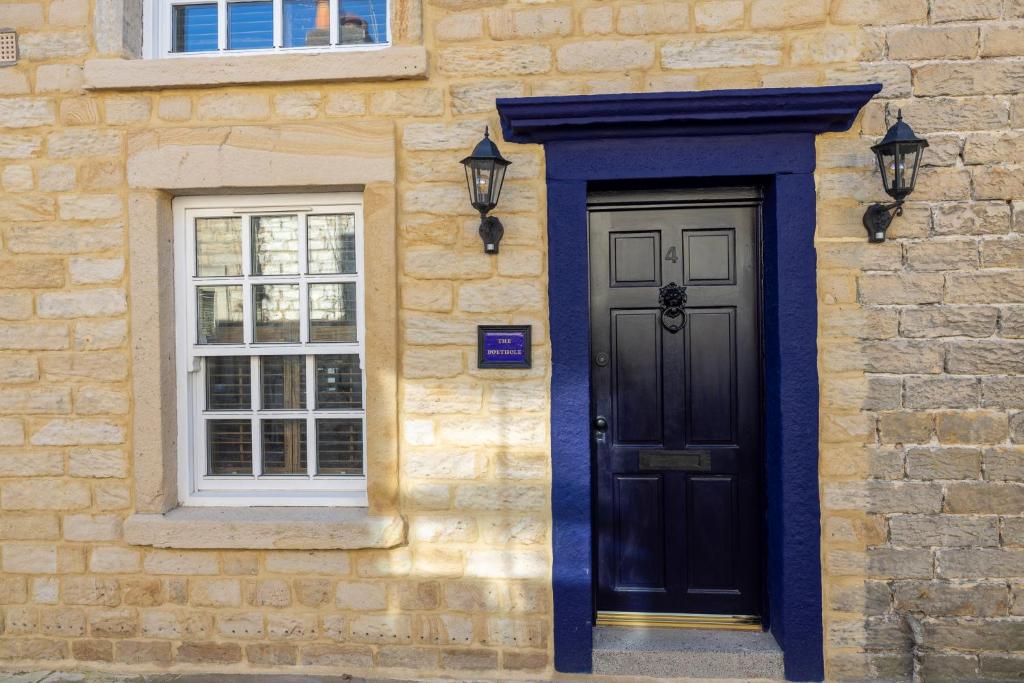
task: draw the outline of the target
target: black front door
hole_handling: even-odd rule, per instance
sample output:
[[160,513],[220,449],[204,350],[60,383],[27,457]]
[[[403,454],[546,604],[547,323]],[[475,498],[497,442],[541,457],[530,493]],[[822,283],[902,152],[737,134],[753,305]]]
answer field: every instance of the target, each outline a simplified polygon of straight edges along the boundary
[[759,615],[761,611],[761,471],[758,198],[752,191],[707,193],[699,202],[663,204],[593,203],[589,209],[593,436],[596,461],[598,611],[653,613]]

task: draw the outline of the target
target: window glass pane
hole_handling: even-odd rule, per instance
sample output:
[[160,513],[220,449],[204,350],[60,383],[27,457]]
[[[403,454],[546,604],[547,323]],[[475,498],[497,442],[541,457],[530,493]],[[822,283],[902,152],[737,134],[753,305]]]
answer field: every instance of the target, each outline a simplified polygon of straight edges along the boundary
[[309,303],[310,323],[309,338],[311,342],[352,342],[357,340],[356,329],[356,283],[309,284]]
[[310,215],[307,219],[307,245],[309,274],[335,273],[351,274],[356,272],[355,229],[354,216],[350,214],[340,215]]
[[237,285],[228,286],[202,286],[197,288],[198,306],[198,344],[231,344],[243,343],[243,304],[242,287]]
[[273,47],[273,2],[264,0],[253,2],[235,2],[229,3],[227,9],[228,28],[227,33],[228,49],[257,49]]
[[174,6],[172,10],[172,52],[192,52],[213,51],[218,49],[217,8],[216,2],[208,4],[194,4]]
[[242,246],[241,217],[228,217],[226,218],[197,218],[195,226],[196,230],[197,273],[198,277],[238,276],[242,274]]
[[299,273],[299,254],[298,217],[294,215],[288,216],[258,216],[252,218],[253,234],[252,244],[253,252],[253,274],[260,275],[295,274]]
[[263,343],[281,343],[296,342],[300,340],[299,334],[300,304],[298,285],[290,284],[286,285],[254,285],[253,290],[255,313],[255,341]]
[[331,355],[316,357],[316,409],[338,410],[358,409],[362,407],[362,380],[358,355]]
[[206,358],[207,410],[250,410],[251,403],[250,358],[246,356],[226,356],[224,357],[210,357]]
[[285,47],[320,46],[327,46],[330,42],[330,19],[329,0],[283,0],[283,43]]
[[304,409],[306,405],[305,356],[261,356],[262,408],[268,410]]
[[387,0],[339,0],[339,43],[346,44],[387,43]]
[[306,421],[302,419],[294,419],[282,420],[262,420],[262,437],[263,473],[276,475],[283,474],[307,474],[306,441]]
[[362,419],[331,419],[317,421],[317,473],[322,474],[342,474],[359,475],[363,474],[362,455]]
[[252,474],[252,441],[251,424],[249,420],[208,420],[207,425],[207,432],[209,463],[209,475],[237,474]]

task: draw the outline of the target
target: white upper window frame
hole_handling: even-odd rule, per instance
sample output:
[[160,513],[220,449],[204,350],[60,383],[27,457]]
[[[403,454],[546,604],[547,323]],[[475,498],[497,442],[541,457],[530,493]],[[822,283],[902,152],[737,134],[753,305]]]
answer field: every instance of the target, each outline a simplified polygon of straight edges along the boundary
[[[172,203],[175,243],[176,372],[178,431],[178,490],[180,504],[194,506],[368,506],[366,480],[366,421],[364,219],[361,193],[325,193],[177,197]],[[297,418],[290,413],[304,413],[307,424],[307,475],[257,476],[260,465],[259,418],[256,410],[216,413],[223,418],[253,419],[253,475],[209,476],[206,471],[207,457],[204,412],[206,376],[204,358],[212,356],[306,355],[306,410],[261,412],[267,418]],[[334,213],[353,214],[355,227],[356,274],[306,275],[305,216]],[[300,275],[252,275],[250,216],[296,213],[300,215]],[[277,344],[253,342],[252,284],[275,283],[300,283],[301,316],[300,320],[301,342]],[[309,307],[306,292],[306,283],[356,282],[356,342],[308,342]],[[233,216],[242,217],[243,275],[239,277],[197,277],[195,218]],[[198,344],[197,286],[233,284],[242,281],[245,306],[243,344]],[[316,438],[315,419],[362,418],[363,475],[316,475]],[[362,391],[362,410],[315,410],[314,355],[354,354],[358,353]],[[259,400],[259,372],[250,376],[253,405]]]
[[[145,0],[145,9],[143,13],[143,39],[142,54],[146,59],[169,58],[193,58],[217,56],[234,56],[285,53],[315,53],[376,50],[390,47],[392,43],[391,0],[387,2],[385,10],[386,30],[386,41],[379,43],[339,45],[339,8],[341,0],[330,0],[330,46],[283,47],[283,0],[273,0],[274,22],[274,47],[261,49],[240,49],[228,50],[227,45],[227,6],[231,0]],[[192,52],[172,52],[172,36],[173,27],[172,10],[174,6],[193,4],[209,4],[214,2],[218,5],[218,49],[214,51]]]

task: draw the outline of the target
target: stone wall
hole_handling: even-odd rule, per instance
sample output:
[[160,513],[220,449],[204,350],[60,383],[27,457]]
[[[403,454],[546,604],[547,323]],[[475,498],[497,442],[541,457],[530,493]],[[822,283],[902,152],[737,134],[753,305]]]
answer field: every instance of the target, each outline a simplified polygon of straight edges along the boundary
[[[0,359],[0,664],[15,667],[93,667],[119,671],[171,668],[430,671],[551,673],[548,386],[543,161],[539,148],[501,145],[513,162],[499,210],[507,232],[498,258],[483,256],[458,160],[495,121],[494,97],[882,82],[886,87],[849,134],[821,137],[818,146],[822,545],[827,670],[830,680],[903,679],[917,671],[929,680],[1012,677],[1024,668],[1024,242],[1024,7],[1020,0],[704,0],[665,2],[425,0],[422,42],[430,55],[427,80],[120,91],[85,89],[84,62],[112,50],[92,36],[111,10],[107,0],[21,0],[0,5],[0,24],[20,30],[22,61],[0,71]],[[230,131],[246,125],[249,148],[271,149],[315,129],[393,121],[397,153],[400,321],[400,510],[408,522],[408,543],[392,550],[316,551],[170,550],[127,545],[121,527],[135,507],[129,314],[128,189],[169,158],[162,151],[128,158],[151,141],[222,150]],[[859,219],[867,202],[884,198],[869,150],[898,110],[931,142],[917,190],[886,244],[868,245]],[[475,370],[475,325],[515,321],[534,324],[534,369],[516,373]],[[298,165],[278,168],[283,186],[294,187]]]

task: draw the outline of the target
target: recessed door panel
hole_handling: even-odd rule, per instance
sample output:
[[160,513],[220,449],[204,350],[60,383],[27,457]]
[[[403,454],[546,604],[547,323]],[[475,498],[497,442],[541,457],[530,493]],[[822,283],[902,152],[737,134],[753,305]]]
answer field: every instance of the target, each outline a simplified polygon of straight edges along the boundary
[[660,443],[662,435],[661,414],[661,374],[659,370],[660,346],[661,337],[658,316],[655,311],[612,311],[612,328],[614,332],[614,362],[616,370],[614,382],[615,437],[619,443]]
[[686,395],[688,445],[736,444],[735,421],[736,415],[735,308],[692,310],[688,316],[686,330],[687,338]]
[[734,488],[734,478],[730,476],[690,476],[688,483],[687,499],[688,503],[687,517],[695,522],[688,527],[689,537],[688,548],[689,580],[687,588],[691,592],[738,590],[735,572],[736,553],[733,544],[737,536]]
[[[661,207],[647,203],[636,209],[593,207],[590,212],[590,321],[596,548],[597,610],[604,611],[759,615],[761,610],[761,486],[759,277],[757,245],[759,205],[755,199],[717,205],[699,203]],[[677,304],[686,298],[681,316]]]
[[618,512],[615,528],[616,566],[616,590],[658,590],[664,588],[664,533],[662,479],[659,475],[649,476],[623,475],[615,478],[616,508]]
[[656,286],[660,285],[660,233],[656,231],[643,232],[613,233],[609,236],[611,257],[611,287]]
[[683,230],[684,255],[686,255],[684,281],[688,285],[727,285],[735,283],[735,229],[730,228],[718,230]]

